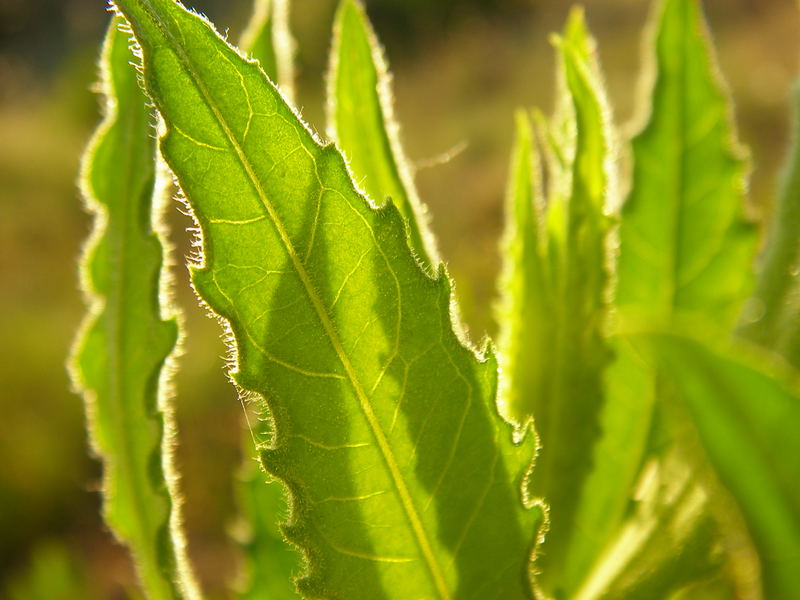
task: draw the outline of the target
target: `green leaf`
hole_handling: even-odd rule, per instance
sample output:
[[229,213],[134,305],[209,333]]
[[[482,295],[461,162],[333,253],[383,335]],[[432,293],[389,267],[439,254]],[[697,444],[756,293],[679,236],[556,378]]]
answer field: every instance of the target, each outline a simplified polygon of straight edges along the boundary
[[594,447],[600,434],[598,423],[603,400],[602,375],[610,357],[603,332],[609,303],[609,220],[606,215],[611,189],[607,172],[610,135],[591,42],[580,10],[571,15],[564,38],[556,41],[560,53],[564,96],[570,104],[559,103],[556,116],[547,130],[550,168],[547,213],[543,215],[540,176],[528,122],[520,119],[509,187],[508,209],[510,216],[506,231],[500,320],[504,378],[502,403],[506,412],[520,424],[533,417],[541,445],[532,482],[533,494],[549,504],[550,527],[541,556],[537,558],[537,585],[544,594],[567,597],[579,581],[568,575],[576,548],[585,542],[575,522],[585,509],[584,502],[591,502],[584,487],[592,469]]
[[780,353],[796,367],[800,366],[800,294],[798,288],[798,276],[800,272],[800,84],[796,84],[793,95],[795,110],[793,130],[793,144],[766,243],[754,293],[745,309],[739,333],[744,337]]
[[258,61],[267,76],[277,85],[288,102],[294,102],[295,90],[294,62],[295,44],[289,28],[289,16],[290,0],[254,0],[254,11],[240,42],[240,47]]
[[[642,469],[642,476],[630,496],[632,506],[630,514],[616,529],[612,541],[608,543],[573,597],[577,600],[604,599],[642,600],[671,597],[672,593],[687,588],[686,583],[712,579],[719,572],[723,562],[723,556],[719,545],[716,524],[707,511],[707,491],[693,480],[693,474],[679,454],[672,449],[663,457],[651,458]],[[714,587],[725,589],[724,581]]]
[[391,82],[383,52],[369,23],[363,8],[358,0],[341,0],[335,19],[333,43],[330,58],[327,95],[328,133],[346,157],[354,180],[370,199],[381,205],[389,197],[406,221],[410,245],[422,263],[432,271],[438,262],[438,255],[432,235],[428,229],[427,213],[417,194],[410,169],[399,140],[398,126],[394,118]]
[[499,346],[502,352],[505,387],[501,395],[503,411],[520,420],[530,417],[524,410],[535,396],[547,393],[552,377],[553,362],[552,343],[554,332],[552,321],[553,292],[550,272],[547,263],[547,233],[544,229],[544,202],[541,178],[541,169],[530,120],[524,112],[518,111],[515,120],[515,141],[506,198],[507,223],[502,244],[503,270],[497,287],[501,292],[501,304],[496,318],[500,325]]
[[587,479],[592,473],[594,448],[600,436],[599,421],[604,400],[602,376],[611,355],[604,338],[609,299],[608,289],[609,263],[608,239],[610,224],[605,212],[609,198],[609,183],[606,169],[609,150],[609,134],[599,85],[583,51],[583,29],[567,30],[574,37],[565,39],[560,43],[566,81],[574,106],[576,131],[571,190],[565,213],[565,240],[554,260],[557,266],[556,301],[552,307],[557,325],[553,342],[553,353],[557,362],[549,393],[532,395],[533,405],[531,411],[543,449],[537,459],[533,488],[536,496],[545,498],[550,507],[550,529],[539,566],[542,572],[538,579],[543,591],[556,595],[567,592],[578,582],[568,574],[576,567],[571,564],[575,551],[584,541],[578,524],[585,509]]
[[[634,379],[609,378],[621,385],[607,393],[614,410],[603,409],[603,436],[594,452],[595,464],[584,484],[582,505],[576,516],[576,527],[580,527],[580,540],[569,549],[560,581],[573,582],[570,589],[580,598],[608,597],[612,593],[619,597],[646,583],[637,579],[625,580],[630,571],[641,577],[641,572],[652,573],[654,560],[641,569],[638,564],[647,560],[646,549],[659,548],[662,555],[666,552],[664,535],[653,542],[654,534],[668,532],[670,542],[684,534],[684,521],[671,528],[664,527],[675,510],[640,509],[634,522],[620,527],[631,498],[631,486],[640,466],[641,458],[630,459],[630,448],[643,446],[640,431],[648,432],[649,412],[639,413],[642,366],[636,364],[624,366]],[[524,113],[518,113],[516,122],[517,133],[508,192],[506,214],[510,216],[505,233],[503,256],[505,269],[498,288],[505,292],[498,316],[501,334],[499,345],[503,352],[503,370],[507,375],[503,399],[509,406],[518,405],[524,400],[519,394],[533,394],[537,390],[547,399],[547,386],[553,370],[552,360],[553,300],[547,279],[552,276],[543,260],[542,194],[538,160],[530,131],[530,124]],[[640,416],[646,420],[643,426],[636,420]],[[624,355],[635,360],[635,354]],[[544,552],[550,551],[545,542]]]
[[496,362],[489,350],[481,361],[455,334],[450,316],[451,287],[443,266],[435,280],[425,273],[409,250],[403,218],[391,202],[377,209],[356,192],[341,155],[333,146],[321,146],[255,64],[243,60],[205,21],[169,0],[118,0],[117,5],[131,23],[142,52],[146,87],[167,125],[160,146],[193,210],[202,236],[202,262],[193,270],[193,282],[200,296],[228,324],[236,354],[232,375],[238,385],[262,396],[275,420],[275,437],[260,455],[265,468],[288,484],[291,496],[290,518],[283,532],[304,551],[309,562],[298,587],[305,596],[349,598],[521,598],[529,596],[528,571],[541,513],[524,507],[521,498],[533,444],[513,445],[509,426],[498,417],[495,404]]
[[708,461],[719,480],[733,496],[745,520],[760,557],[765,598],[780,600],[794,598],[797,594],[797,575],[800,568],[800,460],[800,438],[797,434],[797,425],[800,421],[800,395],[796,380],[789,383],[774,368],[762,367],[759,359],[729,350],[713,350],[691,339],[665,334],[641,336],[652,349],[669,382],[677,391],[686,416],[693,425]]
[[655,56],[656,72],[648,124],[633,141],[633,184],[622,213],[617,302],[623,316],[667,325],[676,313],[694,314],[709,318],[723,330],[731,328],[751,284],[751,267],[755,241],[753,225],[744,220],[745,165],[731,118],[731,104],[720,77],[698,0],[664,0],[655,15]]
[[165,302],[166,274],[162,269],[164,246],[157,219],[165,181],[158,182],[152,114],[139,87],[135,70],[129,63],[128,32],[120,31],[121,19],[112,19],[100,61],[106,114],[85,155],[81,184],[88,211],[94,215],[94,229],[81,262],[84,289],[91,310],[76,340],[71,366],[73,380],[85,399],[91,443],[104,464],[104,516],[117,538],[131,549],[144,590],[153,600],[197,595],[185,552],[177,500],[177,488],[172,461],[172,438],[174,427],[168,395],[169,373],[179,334],[174,308]]
[[248,429],[243,452],[245,463],[240,474],[237,488],[241,513],[241,518],[236,529],[236,536],[245,551],[246,567],[240,598],[246,600],[299,598],[292,580],[300,571],[301,560],[299,553],[287,543],[279,528],[279,521],[284,520],[288,510],[284,486],[266,474],[258,459],[252,457],[257,456],[259,445],[267,445],[274,429],[268,418],[248,419]]
[[[543,160],[544,171],[547,177],[547,185],[543,186],[545,199],[544,224],[546,231],[546,254],[553,269],[557,269],[557,265],[551,263],[558,254],[558,248],[564,244],[566,218],[565,213],[572,186],[571,167],[574,156],[575,121],[574,112],[570,104],[563,104],[571,100],[565,83],[563,91],[558,83],[564,77],[557,77],[557,110],[549,121],[540,110],[534,108],[532,112],[535,136],[540,142]],[[556,72],[563,75],[563,67]]]
[[[549,121],[535,108],[533,114],[538,135],[542,142],[546,166],[547,180],[545,221],[548,232],[550,252],[556,260],[566,242],[569,200],[572,193],[572,179],[576,140],[576,118],[573,96],[567,81],[565,59],[562,52],[558,52],[555,87],[555,110]],[[564,28],[563,38],[569,41],[575,56],[591,74],[596,83],[595,92],[601,92],[599,66],[593,58],[595,43],[588,31],[583,8],[575,5],[571,10]],[[557,48],[561,42],[559,36],[553,35],[551,41]],[[560,266],[556,263],[553,267],[556,271]]]
[[652,418],[653,388],[646,365],[638,354],[632,351],[624,339],[615,338],[608,342],[613,351],[614,359],[603,374],[604,403],[600,410],[599,423],[601,434],[594,447],[592,468],[584,483],[580,508],[575,517],[575,529],[582,532],[570,550],[564,579],[577,585],[599,568],[595,564],[614,540],[624,534],[620,529],[630,530],[636,527],[628,522],[633,487],[643,465]]
[[[244,466],[235,483],[239,497],[240,515],[235,537],[242,547],[245,557],[245,569],[242,574],[241,597],[245,599],[282,598],[298,597],[293,579],[299,572],[301,563],[299,554],[285,539],[279,528],[279,521],[284,520],[287,510],[284,486],[266,474],[258,457],[258,444],[267,442],[273,433],[270,415],[256,415],[251,420],[247,415],[248,426],[243,446]],[[256,0],[253,14],[239,46],[256,58],[267,76],[274,82],[278,82],[285,98],[291,102],[293,96],[294,70],[291,44],[280,42],[291,39],[288,27],[289,0]]]
[[[655,5],[650,28],[654,35],[647,45],[653,54],[655,82],[649,102],[652,108],[646,128],[633,141],[633,182],[621,219],[617,303],[623,328],[640,319],[667,325],[678,315],[703,316],[729,329],[747,289],[754,241],[752,228],[743,220],[744,168],[729,120],[730,104],[719,80],[697,1],[693,0],[666,0]],[[607,401],[601,421],[605,435],[596,450],[596,468],[590,486],[596,501],[586,505],[586,516],[580,527],[595,544],[586,544],[577,550],[576,564],[584,564],[589,557],[588,548],[595,547],[617,528],[629,529],[637,525],[624,517],[628,501],[624,492],[633,484],[648,452],[655,451],[648,446],[651,427],[660,428],[654,413],[655,400],[663,393],[658,383],[660,376],[624,338],[614,340],[615,360],[606,374]],[[673,570],[674,583],[690,581],[691,571]],[[655,573],[670,566],[653,558],[650,569]],[[704,527],[690,535],[699,535],[709,529]],[[667,558],[675,548],[665,547]]]

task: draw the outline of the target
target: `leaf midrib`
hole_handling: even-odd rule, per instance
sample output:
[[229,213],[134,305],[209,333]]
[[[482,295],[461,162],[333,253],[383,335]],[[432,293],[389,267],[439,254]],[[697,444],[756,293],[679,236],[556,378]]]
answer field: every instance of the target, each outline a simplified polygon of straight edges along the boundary
[[225,119],[212,99],[200,76],[194,71],[192,63],[180,44],[176,42],[168,29],[161,22],[150,0],[139,0],[140,5],[164,37],[171,45],[171,49],[200,93],[205,103],[217,121],[275,227],[296,272],[332,345],[354,391],[392,477],[394,485],[441,600],[450,600],[450,594],[426,533],[388,441],[378,422],[367,397],[323,304],[283,225],[257,177],[251,164]]

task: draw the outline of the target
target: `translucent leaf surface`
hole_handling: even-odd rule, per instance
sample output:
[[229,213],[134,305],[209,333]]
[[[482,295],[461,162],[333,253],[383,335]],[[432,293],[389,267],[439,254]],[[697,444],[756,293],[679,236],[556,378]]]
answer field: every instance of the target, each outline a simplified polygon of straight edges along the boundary
[[503,354],[504,387],[502,397],[504,410],[520,420],[529,418],[522,407],[528,406],[535,395],[547,395],[553,372],[552,342],[554,335],[553,314],[554,294],[552,276],[547,264],[547,232],[543,230],[544,202],[539,161],[530,120],[524,112],[518,112],[515,121],[515,143],[512,155],[506,202],[507,223],[503,244],[504,271],[499,282],[502,300],[498,313],[500,328],[499,346]]
[[275,438],[260,454],[265,468],[288,484],[293,502],[284,533],[308,555],[307,571],[298,584],[309,597],[370,598],[523,598],[529,594],[528,569],[540,514],[523,506],[521,495],[533,445],[513,445],[509,426],[498,417],[495,404],[496,366],[490,351],[480,360],[455,334],[450,316],[451,288],[443,267],[433,279],[423,271],[409,249],[403,219],[392,203],[377,209],[355,191],[340,153],[332,146],[321,146],[255,65],[244,60],[201,19],[168,0],[120,0],[116,3],[131,23],[142,50],[146,86],[167,125],[160,147],[188,199],[202,234],[202,261],[192,272],[197,293],[228,323],[236,355],[232,376],[241,387],[261,395],[275,419]]
[[407,222],[409,243],[425,266],[431,267],[439,261],[432,236],[427,227],[427,214],[417,194],[408,164],[398,138],[398,127],[394,119],[391,84],[382,50],[358,0],[342,0],[336,15],[328,81],[328,133],[346,157],[355,181],[371,200],[381,205],[389,197]]
[[175,350],[179,331],[172,307],[159,304],[164,299],[162,266],[163,244],[153,225],[154,203],[160,200],[156,169],[156,149],[151,112],[139,87],[128,49],[129,33],[119,31],[121,19],[114,19],[107,33],[101,63],[106,116],[87,150],[83,170],[82,187],[88,210],[95,215],[95,227],[82,262],[84,288],[92,309],[76,342],[72,366],[73,379],[84,395],[92,443],[104,466],[104,515],[115,535],[131,549],[144,590],[153,599],[176,598],[195,594],[184,551],[175,496],[177,492],[171,461],[171,414],[166,393],[169,362]]
[[722,330],[732,327],[742,301],[750,288],[755,229],[743,217],[745,183],[742,150],[736,145],[730,102],[722,86],[698,0],[663,0],[656,15],[655,57],[656,69],[648,124],[633,142],[633,184],[624,208],[620,234],[618,304],[624,316],[667,324],[676,312],[709,315]]
[[261,67],[270,80],[277,84],[287,101],[293,102],[295,93],[294,64],[295,43],[289,28],[289,18],[290,0],[254,0],[254,11],[240,42],[240,47],[259,62]]
[[607,169],[609,135],[591,42],[580,11],[573,11],[564,36],[556,41],[561,61],[564,98],[548,131],[551,135],[548,210],[544,216],[539,171],[527,119],[518,120],[517,143],[512,162],[508,204],[509,216],[505,241],[505,268],[500,290],[504,297],[500,313],[502,354],[504,358],[503,408],[520,423],[532,417],[541,443],[531,484],[536,497],[545,499],[549,507],[549,531],[537,564],[537,584],[546,595],[568,595],[579,582],[565,575],[575,547],[585,542],[575,523],[583,508],[586,478],[592,471],[593,449],[599,435],[599,415],[603,401],[602,374],[610,356],[603,335],[608,304],[608,237],[610,228],[606,210],[609,192]]
[[[643,98],[650,110],[645,128],[633,141],[633,185],[621,218],[617,302],[622,328],[644,321],[668,326],[677,317],[703,317],[724,332],[731,327],[748,288],[754,240],[752,227],[743,220],[744,166],[730,119],[730,103],[720,80],[697,0],[665,0],[655,5],[647,47],[655,78],[650,96]],[[604,439],[597,452],[597,463],[613,470],[620,491],[634,482],[648,452],[648,436],[662,425],[654,421],[655,400],[663,395],[658,374],[624,338],[615,342],[615,361],[606,375],[607,404],[603,419]],[[618,493],[590,506],[596,516],[605,514],[611,523],[621,521],[628,502]],[[673,583],[691,581],[691,570],[672,571]],[[621,525],[628,530],[636,525],[628,519]],[[682,549],[665,547],[664,556]],[[658,574],[662,581],[669,581],[663,572]],[[598,533],[585,528],[591,538]],[[652,557],[651,569],[658,563]],[[668,568],[668,561],[657,568]]]
[[[287,598],[298,597],[293,580],[300,572],[301,561],[299,553],[285,539],[279,528],[279,522],[285,520],[288,511],[286,493],[283,485],[265,473],[258,457],[258,444],[267,442],[272,434],[271,420],[268,415],[256,413],[248,417],[243,444],[244,465],[235,478],[239,501],[240,514],[234,537],[241,546],[245,556],[243,572],[239,573],[238,587],[242,598],[255,600],[266,598]],[[241,49],[259,61],[259,65],[272,82],[278,82],[283,95],[289,102],[293,96],[294,70],[292,51],[291,37],[288,28],[289,0],[255,0],[253,14],[240,44]]]
[[787,600],[797,596],[797,575],[800,568],[800,460],[800,438],[797,434],[797,425],[800,421],[800,397],[796,383],[786,383],[781,376],[759,366],[760,361],[728,350],[715,351],[692,340],[664,334],[645,337],[677,393],[697,433],[707,459],[718,478],[735,499],[746,522],[760,557],[765,598]]

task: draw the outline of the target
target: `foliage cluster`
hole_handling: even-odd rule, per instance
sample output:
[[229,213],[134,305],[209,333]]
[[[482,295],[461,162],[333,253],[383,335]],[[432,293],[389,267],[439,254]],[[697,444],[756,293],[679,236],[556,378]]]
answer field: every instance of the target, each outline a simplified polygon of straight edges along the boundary
[[209,22],[172,0],[117,0],[101,58],[106,114],[86,155],[81,183],[96,225],[81,267],[90,308],[71,362],[74,379],[84,394],[92,442],[104,465],[105,518],[119,540],[130,548],[144,592],[152,599],[201,597],[182,536],[169,380],[183,334],[170,291],[161,214],[173,179],[196,226],[196,253],[189,268],[198,298],[220,322],[230,345],[229,374],[251,418],[243,443],[254,459],[238,473],[243,527],[240,538],[247,565],[235,587],[244,598],[277,598],[792,598],[800,594],[800,436],[798,273],[798,157],[793,155],[757,269],[757,230],[744,214],[747,162],[736,139],[730,100],[718,70],[699,0],[658,0],[653,8],[648,50],[651,64],[640,132],[628,143],[615,128],[604,93],[601,69],[581,10],[575,9],[554,44],[559,62],[554,113],[519,111],[507,195],[507,221],[497,313],[501,331],[497,348],[487,341],[475,349],[462,330],[450,279],[442,263],[397,134],[386,62],[359,0],[342,0],[336,15],[327,90],[329,144],[321,142],[292,105],[292,52],[287,0],[259,0],[239,50],[218,35]]

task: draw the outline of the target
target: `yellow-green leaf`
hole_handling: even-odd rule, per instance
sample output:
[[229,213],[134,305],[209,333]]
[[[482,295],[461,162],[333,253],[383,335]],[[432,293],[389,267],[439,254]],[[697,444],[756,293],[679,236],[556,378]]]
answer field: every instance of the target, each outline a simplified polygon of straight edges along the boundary
[[256,65],[245,60],[203,20],[170,0],[117,0],[118,7],[131,24],[142,51],[145,86],[167,125],[160,147],[188,200],[201,233],[202,254],[192,278],[200,297],[225,321],[236,353],[232,375],[238,385],[261,396],[275,420],[275,439],[260,450],[264,467],[287,484],[291,495],[290,519],[282,531],[307,554],[306,570],[298,584],[305,596],[376,599],[497,597],[522,598],[529,596],[529,563],[540,513],[523,506],[523,492],[533,445],[514,445],[509,425],[499,418],[495,403],[496,363],[489,349],[480,358],[459,339],[450,317],[451,286],[443,266],[434,278],[424,272],[409,248],[403,218],[391,202],[378,208],[356,192],[340,153],[332,145],[321,146]]
[[267,76],[278,86],[284,96],[290,103],[294,101],[295,91],[294,66],[295,43],[289,28],[290,0],[254,0],[254,11],[241,39],[240,47],[257,60]]
[[419,199],[408,164],[399,141],[398,126],[394,119],[391,83],[383,53],[359,0],[342,0],[336,14],[328,80],[328,133],[346,157],[355,182],[378,205],[390,198],[406,221],[410,245],[422,263],[432,270],[438,262],[438,255],[432,235],[428,229],[426,209]]
[[797,434],[797,425],[800,421],[800,394],[796,383],[783,376],[773,367],[762,366],[761,360],[730,349],[712,349],[696,341],[674,335],[652,334],[643,337],[651,348],[669,383],[677,391],[685,416],[693,424],[706,458],[717,477],[734,498],[744,518],[759,554],[765,598],[783,600],[795,599],[800,566],[800,460],[800,438]]
[[[610,220],[607,215],[612,188],[608,173],[611,138],[591,40],[579,9],[570,16],[563,38],[555,39],[560,55],[560,99],[551,125],[539,128],[546,136],[548,151],[548,184],[546,210],[541,187],[539,168],[528,120],[519,117],[508,195],[508,219],[504,248],[505,267],[501,285],[502,302],[500,310],[504,410],[520,424],[532,418],[541,443],[532,480],[534,495],[549,505],[549,529],[537,563],[537,586],[544,595],[569,595],[580,582],[577,576],[592,563],[584,557],[581,569],[574,564],[582,552],[591,558],[600,548],[596,539],[587,543],[585,515],[596,491],[585,487],[594,467],[594,447],[600,436],[599,421],[604,400],[603,373],[611,357],[604,337],[609,301],[609,253]],[[605,525],[605,516],[588,528]],[[613,485],[603,482],[604,489],[614,491]]]
[[[282,484],[266,474],[258,457],[258,444],[267,443],[273,433],[269,415],[255,414],[252,419],[248,418],[248,426],[243,444],[244,465],[235,482],[238,491],[240,513],[235,537],[242,547],[245,557],[244,570],[239,574],[241,598],[256,600],[267,598],[289,599],[297,596],[293,580],[299,574],[301,561],[299,554],[280,533],[279,522],[284,520],[287,513],[286,491]],[[255,0],[253,14],[240,44],[241,48],[259,61],[261,68],[270,79],[278,84],[285,98],[290,102],[293,96],[294,72],[290,33],[288,27],[289,0]]]
[[624,317],[667,325],[676,313],[699,315],[710,319],[722,330],[731,327],[750,288],[753,253],[755,246],[754,227],[744,219],[745,165],[731,118],[731,103],[721,81],[698,0],[663,0],[655,14],[655,76],[647,125],[633,141],[633,182],[622,213],[617,303]]

